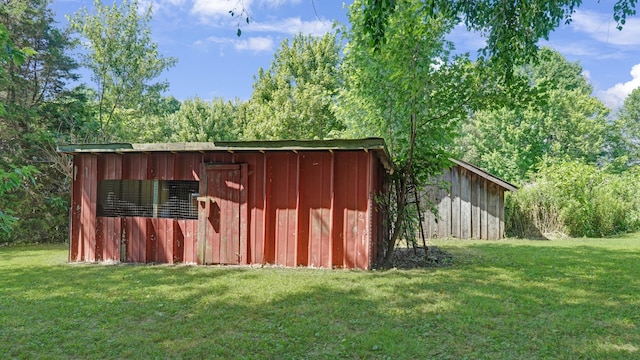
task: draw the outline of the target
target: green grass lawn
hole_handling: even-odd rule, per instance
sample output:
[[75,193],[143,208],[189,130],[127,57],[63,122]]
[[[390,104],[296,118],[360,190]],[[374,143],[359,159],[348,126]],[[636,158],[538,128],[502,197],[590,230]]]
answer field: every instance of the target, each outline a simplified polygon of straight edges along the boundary
[[67,249],[63,246],[0,247],[0,358],[127,358],[374,359],[522,359],[545,358],[576,359],[640,359],[640,235],[614,239],[468,241],[440,240],[435,244],[456,255],[453,267],[416,270],[358,271],[303,269],[109,265],[67,265]]

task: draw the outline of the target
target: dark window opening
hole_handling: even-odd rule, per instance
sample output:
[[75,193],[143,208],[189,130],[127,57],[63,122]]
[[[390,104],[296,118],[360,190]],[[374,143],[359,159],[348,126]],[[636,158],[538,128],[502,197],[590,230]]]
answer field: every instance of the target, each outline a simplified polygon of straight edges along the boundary
[[99,185],[98,192],[97,215],[105,217],[139,217],[185,219],[197,219],[197,199],[199,188],[199,181],[169,180],[102,180]]

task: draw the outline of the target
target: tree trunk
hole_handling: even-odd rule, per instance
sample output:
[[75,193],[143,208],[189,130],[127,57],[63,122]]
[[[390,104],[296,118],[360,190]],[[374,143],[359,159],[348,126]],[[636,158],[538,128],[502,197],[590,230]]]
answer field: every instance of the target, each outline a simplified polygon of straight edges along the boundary
[[419,198],[419,194],[417,186],[417,182],[414,173],[412,177],[413,180],[416,209],[418,215],[419,221],[420,233],[422,242],[424,249],[425,254],[425,258],[428,258],[428,248],[426,242],[425,234],[424,232],[422,212],[421,210]]

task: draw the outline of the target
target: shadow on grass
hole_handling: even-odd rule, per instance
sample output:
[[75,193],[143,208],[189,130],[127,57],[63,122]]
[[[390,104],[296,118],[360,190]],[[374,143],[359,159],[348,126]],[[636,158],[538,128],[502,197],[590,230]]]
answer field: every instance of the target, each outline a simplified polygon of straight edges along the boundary
[[351,358],[483,358],[498,359],[531,358],[626,358],[639,355],[640,284],[635,275],[640,258],[639,253],[584,246],[570,247],[542,247],[499,244],[470,245],[466,250],[474,254],[466,263],[449,268],[419,270],[370,272],[352,271],[144,266],[74,266],[64,265],[21,268],[5,273],[0,280],[0,338],[16,340],[0,344],[1,357],[144,358]]

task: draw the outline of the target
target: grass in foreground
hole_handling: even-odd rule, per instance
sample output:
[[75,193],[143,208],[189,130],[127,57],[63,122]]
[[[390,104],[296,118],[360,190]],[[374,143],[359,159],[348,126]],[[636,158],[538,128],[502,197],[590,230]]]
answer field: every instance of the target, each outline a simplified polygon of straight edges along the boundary
[[601,239],[541,241],[509,240],[496,242],[439,240],[437,245],[456,254],[456,264],[449,268],[398,271],[345,271],[305,269],[106,265],[66,265],[66,248],[60,246],[0,247],[0,358],[203,358],[300,359],[304,358],[395,359],[440,358],[444,359],[585,358],[627,359],[640,356],[640,237],[615,239]]

